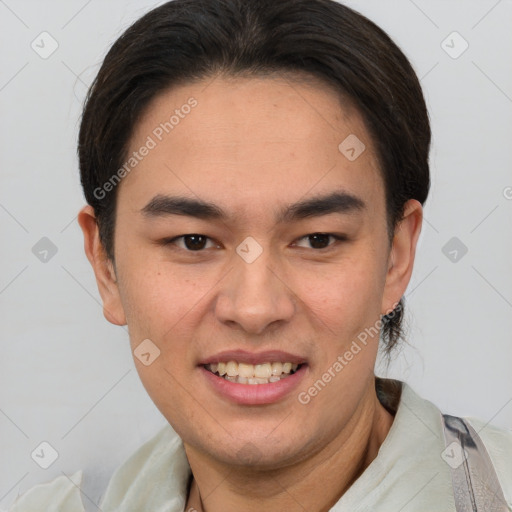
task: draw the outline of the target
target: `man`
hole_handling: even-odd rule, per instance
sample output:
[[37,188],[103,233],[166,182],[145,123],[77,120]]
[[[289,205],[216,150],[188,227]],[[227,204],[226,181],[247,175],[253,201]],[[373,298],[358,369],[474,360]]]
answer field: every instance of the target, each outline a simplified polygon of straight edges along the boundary
[[[79,139],[80,174],[88,204],[78,214],[87,256],[93,267],[108,322],[128,326],[135,363],[146,390],[170,425],[144,446],[116,472],[103,498],[101,510],[230,511],[461,510],[452,486],[461,468],[479,469],[465,463],[464,443],[447,443],[458,422],[443,418],[439,411],[401,382],[375,378],[374,367],[380,339],[390,352],[400,339],[404,292],[410,280],[429,184],[428,156],[431,132],[420,85],[407,59],[382,30],[349,8],[327,0],[174,0],[155,9],[131,26],[110,50],[92,86],[84,110]],[[512,469],[503,449],[512,454],[512,433],[472,421],[490,451],[479,450],[489,479],[459,492],[469,499],[486,487],[483,500],[493,510],[507,510],[512,500]],[[59,492],[61,509],[80,510],[79,493],[59,478],[49,487],[22,499],[13,510],[23,510],[32,503],[54,503]],[[498,473],[498,484],[490,479],[491,471]],[[480,441],[470,429],[467,439]]]

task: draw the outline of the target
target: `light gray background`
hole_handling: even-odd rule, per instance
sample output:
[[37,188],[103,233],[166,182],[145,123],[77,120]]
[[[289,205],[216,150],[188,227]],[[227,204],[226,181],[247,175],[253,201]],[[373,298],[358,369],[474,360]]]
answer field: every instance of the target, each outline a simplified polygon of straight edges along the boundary
[[[19,494],[35,484],[84,469],[86,490],[92,503],[97,501],[116,466],[166,423],[140,384],[130,353],[126,329],[110,325],[103,317],[93,273],[83,252],[83,240],[75,216],[84,202],[79,181],[75,146],[80,110],[86,91],[108,48],[129,24],[159,2],[147,0],[70,1],[0,0],[0,35],[2,50],[0,73],[0,217],[1,237],[0,308],[2,316],[0,374],[0,507],[6,508]],[[467,0],[356,0],[346,2],[382,26],[404,50],[421,78],[431,114],[434,141],[431,155],[432,191],[426,205],[414,274],[406,296],[410,347],[406,347],[387,373],[381,366],[378,373],[406,380],[417,392],[451,414],[479,417],[503,427],[512,428],[512,257],[512,30],[512,0]],[[48,441],[60,455],[47,471],[36,465],[29,454],[43,441]],[[30,47],[43,30],[49,32],[60,46],[45,60]],[[50,238],[58,252],[44,263],[31,250],[42,237]],[[455,236],[469,251],[454,263],[441,250]],[[464,41],[450,35],[456,30],[470,45],[457,59],[448,55],[445,49],[458,54]],[[96,508],[84,497],[91,511]]]

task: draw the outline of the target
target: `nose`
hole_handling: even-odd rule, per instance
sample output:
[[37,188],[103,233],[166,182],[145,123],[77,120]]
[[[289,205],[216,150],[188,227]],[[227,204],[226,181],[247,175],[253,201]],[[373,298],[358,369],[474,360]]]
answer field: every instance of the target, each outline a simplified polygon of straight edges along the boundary
[[269,251],[265,251],[254,261],[249,263],[237,255],[234,256],[234,267],[221,282],[221,287],[215,306],[215,310],[218,320],[226,324],[236,325],[248,333],[255,334],[262,334],[272,326],[289,321],[295,313],[296,302],[293,292],[284,275],[272,261]]

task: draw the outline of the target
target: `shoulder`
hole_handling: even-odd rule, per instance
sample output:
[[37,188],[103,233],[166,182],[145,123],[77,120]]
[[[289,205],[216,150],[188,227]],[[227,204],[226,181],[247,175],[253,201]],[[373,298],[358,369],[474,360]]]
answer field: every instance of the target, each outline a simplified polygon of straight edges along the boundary
[[31,512],[39,510],[66,512],[85,512],[84,506],[81,497],[80,488],[82,481],[83,472],[80,470],[69,476],[60,476],[47,483],[37,485],[27,491],[16,499],[7,512]]
[[129,456],[115,471],[110,481],[107,491],[107,495],[117,490],[122,496],[128,487],[131,487],[152,473],[161,473],[161,471],[177,465],[182,469],[186,469],[187,461],[181,440],[169,424],[167,424]]
[[[155,511],[169,496],[163,496],[164,491],[177,497],[180,505],[181,493],[186,486],[189,475],[189,467],[181,440],[168,423],[141,446],[118,467],[111,478],[103,497],[101,505],[102,510],[134,510],[138,508],[129,508],[136,503],[143,511],[146,501],[153,501]],[[70,476],[62,475],[49,482],[34,486],[17,498],[6,512],[32,512],[36,511],[59,512],[86,512],[81,496],[83,481],[83,471],[79,470]],[[148,497],[147,490],[149,481],[157,486]]]
[[[162,428],[150,439],[136,450],[114,473],[106,490],[100,506],[102,510],[158,510],[165,505],[165,510],[173,511],[185,506],[187,482],[191,473],[181,438],[176,433],[168,423]],[[147,494],[150,487],[152,492]]]
[[505,498],[508,506],[512,511],[512,430],[501,428],[488,423],[478,418],[472,417],[463,418],[470,423],[481,439],[487,451],[495,470]]

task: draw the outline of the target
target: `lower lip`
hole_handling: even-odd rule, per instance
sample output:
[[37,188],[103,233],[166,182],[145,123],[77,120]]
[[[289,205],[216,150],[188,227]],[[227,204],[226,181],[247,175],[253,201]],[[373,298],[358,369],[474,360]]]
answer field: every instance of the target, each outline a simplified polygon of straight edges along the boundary
[[299,384],[303,379],[307,370],[307,365],[303,364],[295,373],[276,382],[265,384],[242,384],[229,381],[211,372],[202,366],[199,367],[207,380],[217,393],[235,403],[242,405],[261,405],[275,403],[289,395]]

